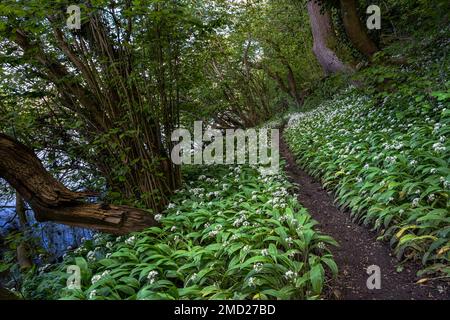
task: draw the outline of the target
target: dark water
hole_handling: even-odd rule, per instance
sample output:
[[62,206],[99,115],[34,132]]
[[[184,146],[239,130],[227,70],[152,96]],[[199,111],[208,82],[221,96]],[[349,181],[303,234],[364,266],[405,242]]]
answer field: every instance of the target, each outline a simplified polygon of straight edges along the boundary
[[[37,239],[48,254],[55,259],[61,256],[66,252],[68,247],[77,248],[81,243],[83,238],[88,239],[92,238],[93,234],[91,230],[80,228],[67,226],[51,222],[38,223],[35,219],[32,210],[27,210],[27,217],[33,237]],[[15,209],[0,209],[0,236],[3,237],[12,231],[19,229],[19,221],[17,216],[14,219]]]

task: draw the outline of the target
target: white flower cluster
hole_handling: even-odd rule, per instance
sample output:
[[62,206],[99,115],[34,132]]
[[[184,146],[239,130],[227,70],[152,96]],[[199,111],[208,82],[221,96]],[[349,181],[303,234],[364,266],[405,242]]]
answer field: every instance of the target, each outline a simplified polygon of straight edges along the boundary
[[38,272],[41,273],[46,272],[51,266],[51,264],[45,264],[45,265],[39,268],[38,267]]
[[153,284],[156,280],[158,276],[158,271],[153,270],[148,273],[147,278],[150,284]]
[[167,209],[172,209],[176,207],[176,205],[172,203],[169,203],[167,207]]
[[435,152],[438,153],[442,153],[446,151],[446,148],[442,142],[436,142],[438,143],[434,143],[432,147]]
[[234,220],[233,225],[235,227],[240,227],[241,225],[248,226],[249,224],[247,220],[246,212],[245,211],[241,211],[238,213],[238,217]]
[[129,237],[129,238],[125,240],[125,243],[128,245],[134,245],[134,244],[136,240],[136,236],[133,236]]
[[257,273],[260,272],[263,268],[263,264],[259,262],[257,264],[256,262],[253,266],[253,268]]
[[222,225],[218,224],[220,225],[216,225],[214,230],[210,231],[208,234],[208,236],[212,238],[216,236],[217,236],[222,228]]
[[110,274],[110,271],[108,270],[106,270],[101,274],[94,275],[91,279],[91,283],[94,284],[101,280],[102,279],[106,277]]
[[291,280],[295,279],[297,275],[294,271],[290,270],[288,270],[284,275],[284,277],[285,279],[290,281]]

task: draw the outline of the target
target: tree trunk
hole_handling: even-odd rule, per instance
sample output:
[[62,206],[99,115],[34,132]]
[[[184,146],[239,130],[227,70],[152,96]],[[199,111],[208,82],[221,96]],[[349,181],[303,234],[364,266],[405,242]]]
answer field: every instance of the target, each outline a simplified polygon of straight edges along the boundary
[[16,189],[33,210],[38,221],[52,221],[68,225],[94,229],[113,234],[125,234],[133,231],[137,231],[157,224],[147,211],[127,206],[95,204],[83,202],[82,199],[91,194],[71,191],[51,176],[45,169],[33,151],[10,137],[0,133],[0,177],[5,179],[12,187]]
[[293,97],[297,105],[297,107],[300,107],[303,103],[303,97],[299,91],[298,88],[296,79],[293,71],[289,64],[287,64],[288,74],[287,76],[289,88],[290,88],[290,93],[291,97]]
[[[32,261],[30,257],[30,246],[26,241],[22,241],[18,246],[16,250],[17,254],[17,260],[19,265],[21,269],[30,269],[33,265]],[[25,204],[20,194],[16,191],[16,212],[19,218],[20,228],[23,233],[27,227],[27,223],[26,212]]]
[[[180,170],[170,160],[171,141],[163,138],[162,129],[166,130],[166,136],[174,127],[177,108],[169,103],[169,91],[165,84],[171,81],[165,70],[168,59],[160,56],[165,52],[160,40],[155,39],[156,53],[149,53],[148,62],[151,68],[155,62],[159,67],[155,71],[157,85],[141,79],[148,70],[136,63],[136,57],[142,56],[143,49],[129,46],[121,41],[117,42],[104,15],[100,13],[88,15],[88,19],[77,34],[66,33],[60,23],[65,15],[57,14],[48,16],[48,22],[53,31],[50,42],[54,43],[58,49],[58,54],[52,55],[52,49],[44,50],[47,45],[27,28],[16,28],[9,38],[23,50],[23,59],[39,69],[40,78],[53,83],[59,94],[64,107],[83,121],[84,126],[78,131],[92,147],[96,156],[86,158],[87,162],[96,166],[107,181],[109,190],[121,193],[125,199],[138,200],[155,212],[160,211],[168,201],[168,196],[181,185]],[[104,139],[104,143],[94,143],[100,137]],[[165,34],[157,36],[165,39]],[[120,176],[116,172],[124,172]]]
[[355,48],[368,57],[371,57],[378,49],[374,42],[370,38],[359,18],[357,11],[356,0],[340,0],[341,9],[343,22],[346,32],[348,36]]
[[329,47],[329,44],[337,42],[335,34],[332,26],[332,22],[328,12],[320,13],[320,5],[313,0],[310,0],[307,5],[313,37],[313,51],[319,63],[322,67],[326,75],[332,74],[338,72],[344,72],[351,71],[351,68],[343,63],[337,56],[335,52]]

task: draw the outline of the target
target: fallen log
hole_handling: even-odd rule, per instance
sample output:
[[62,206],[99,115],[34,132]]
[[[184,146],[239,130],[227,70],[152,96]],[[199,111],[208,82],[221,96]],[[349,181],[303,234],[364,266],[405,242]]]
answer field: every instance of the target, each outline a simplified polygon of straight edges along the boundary
[[71,191],[53,177],[44,167],[39,159],[31,149],[9,136],[0,133],[0,177],[6,180],[23,198],[33,209],[37,222],[50,221],[73,226],[95,229],[104,232],[118,235],[141,230],[147,227],[157,225],[157,223],[147,211],[129,206],[88,203],[84,199],[92,194]]

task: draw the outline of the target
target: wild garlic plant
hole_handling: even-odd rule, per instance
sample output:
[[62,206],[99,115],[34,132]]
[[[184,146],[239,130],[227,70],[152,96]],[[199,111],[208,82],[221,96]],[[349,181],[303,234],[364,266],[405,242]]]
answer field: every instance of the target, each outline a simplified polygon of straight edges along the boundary
[[[37,276],[60,284],[52,296],[67,299],[319,299],[327,282],[326,269],[330,270],[329,275],[337,274],[337,267],[329,251],[329,245],[337,245],[333,239],[314,230],[315,222],[298,202],[292,191],[293,187],[282,174],[274,176],[261,176],[256,167],[240,166],[208,166],[200,169],[193,167],[187,171],[184,187],[176,192],[166,210],[157,217],[161,225],[126,237],[97,236],[92,240],[85,241],[84,246],[69,253],[63,264],[55,267],[53,271]],[[66,265],[76,264],[82,267],[82,290],[69,290],[64,287],[66,277],[63,272]]]
[[[421,273],[439,273],[450,278],[450,137],[450,118],[449,95],[442,91],[443,83],[448,79],[449,67],[444,68],[445,55],[433,46],[421,50],[420,60],[409,57],[413,62],[409,68],[387,67],[383,65],[376,65],[364,71],[365,78],[373,81],[361,89],[350,87],[333,99],[327,101],[312,111],[292,115],[285,136],[300,165],[313,175],[321,179],[325,187],[335,192],[339,205],[351,209],[354,219],[372,227],[379,232],[380,238],[389,240],[399,258],[420,259],[425,267]],[[402,55],[413,54],[418,48],[402,48]],[[379,89],[380,84],[390,83],[392,87]],[[440,39],[435,46],[440,47],[439,43],[446,40]]]

